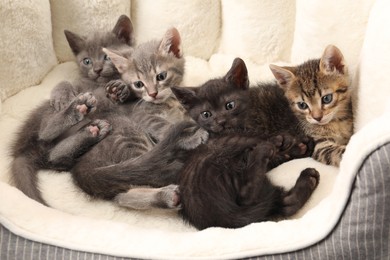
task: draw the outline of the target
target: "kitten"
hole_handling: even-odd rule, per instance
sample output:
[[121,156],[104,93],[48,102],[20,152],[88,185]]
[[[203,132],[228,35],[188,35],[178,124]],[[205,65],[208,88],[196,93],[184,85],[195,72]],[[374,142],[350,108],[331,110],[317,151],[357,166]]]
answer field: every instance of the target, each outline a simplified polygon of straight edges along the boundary
[[314,169],[308,168],[303,170],[295,185],[289,192],[272,184],[266,175],[269,170],[290,159],[308,156],[311,152],[311,144],[309,140],[300,134],[297,124],[297,120],[288,105],[286,98],[277,86],[270,84],[263,84],[250,88],[245,63],[240,59],[236,57],[231,68],[224,77],[207,81],[202,86],[189,88],[173,87],[172,91],[194,120],[201,126],[210,132],[210,138],[207,144],[200,145],[186,163],[178,177],[181,205],[180,213],[183,218],[199,229],[216,226],[231,228],[241,227],[251,223],[288,217],[296,213],[307,201],[319,182],[319,173]]
[[[138,102],[139,110],[143,110],[150,114],[146,122],[143,113],[132,113],[131,117],[140,124],[145,123],[143,127],[149,129],[151,135],[157,141],[163,138],[161,134],[166,132],[172,122],[180,121],[185,119],[185,112],[180,104],[172,95],[170,87],[181,84],[183,78],[185,61],[180,49],[181,40],[179,32],[176,28],[169,28],[161,40],[152,40],[137,46],[130,56],[120,54],[108,49],[103,50],[110,58],[122,75],[122,80],[128,84],[121,82],[110,84],[107,89],[108,97],[119,103],[125,103],[132,99],[132,94],[143,101]],[[146,103],[154,103],[152,106]],[[126,109],[125,113],[129,112]]]
[[333,45],[329,45],[325,50],[321,58],[308,61],[296,67],[279,67],[275,65],[271,65],[270,67],[279,85],[284,91],[287,98],[292,109],[298,118],[300,125],[306,134],[314,138],[317,143],[313,154],[313,158],[323,163],[336,166],[339,166],[343,154],[346,146],[353,132],[353,120],[351,94],[349,87],[349,78],[343,55],[339,49]]
[[[184,60],[180,51],[180,36],[177,29],[173,28],[168,30],[160,41],[153,41],[138,45],[130,56],[122,55],[108,50],[104,50],[122,75],[123,82],[115,82],[107,87],[107,96],[114,101],[120,103],[115,110],[104,113],[95,113],[90,116],[101,118],[107,118],[112,126],[112,132],[104,139],[83,155],[80,161],[72,168],[71,172],[76,184],[85,192],[95,198],[113,200],[121,206],[135,209],[162,208],[177,208],[180,204],[176,182],[176,176],[189,152],[200,144],[206,141],[208,136],[207,132],[197,126],[176,109],[180,104],[171,97],[170,84],[179,84],[182,80],[184,69]],[[128,100],[128,93],[134,93],[142,100],[138,101]]]
[[110,126],[106,120],[97,120],[93,121],[84,119],[86,115],[96,109],[97,99],[88,91],[100,91],[105,94],[105,84],[111,80],[119,79],[120,75],[114,66],[102,51],[102,47],[108,47],[118,50],[131,45],[133,41],[133,28],[130,19],[123,15],[118,20],[112,31],[93,33],[87,37],[83,37],[69,31],[65,31],[65,35],[72,50],[77,59],[80,75],[80,79],[73,83],[65,81],[60,83],[52,90],[50,100],[44,102],[31,113],[20,129],[12,146],[11,153],[13,160],[11,168],[11,176],[15,186],[28,196],[41,203],[46,204],[38,188],[37,173],[39,169],[69,170],[81,154],[85,152],[91,146],[102,139],[109,133]]

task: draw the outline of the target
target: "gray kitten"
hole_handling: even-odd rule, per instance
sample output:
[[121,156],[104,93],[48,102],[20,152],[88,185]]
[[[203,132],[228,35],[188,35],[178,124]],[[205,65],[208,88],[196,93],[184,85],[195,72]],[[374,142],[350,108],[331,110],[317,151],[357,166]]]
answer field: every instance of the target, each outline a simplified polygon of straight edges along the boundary
[[[170,87],[181,83],[184,72],[184,60],[180,51],[180,36],[176,28],[169,29],[160,41],[151,41],[140,45],[129,55],[123,55],[119,52],[105,51],[122,75],[122,79],[126,84],[121,81],[111,82],[107,88],[107,96],[119,104],[115,110],[90,114],[94,118],[107,118],[112,126],[112,132],[104,139],[82,156],[80,160],[71,171],[76,184],[84,191],[93,197],[116,201],[119,205],[135,209],[160,208],[177,208],[180,204],[177,187],[175,183],[178,173],[191,150],[207,140],[208,136],[207,132],[200,128],[183,113],[177,100],[172,97]],[[133,95],[141,99],[138,101],[133,101]]]
[[[31,113],[21,128],[11,149],[11,154],[14,159],[11,166],[11,174],[14,185],[31,198],[46,205],[38,188],[37,173],[39,169],[70,170],[80,155],[102,139],[109,133],[110,126],[106,120],[86,120],[85,116],[96,109],[97,99],[90,93],[91,91],[105,93],[106,83],[119,78],[119,73],[111,62],[102,51],[102,47],[108,47],[119,51],[124,48],[128,49],[133,42],[133,25],[127,16],[121,15],[112,31],[95,33],[87,37],[83,37],[69,31],[65,31],[65,35],[78,63],[81,78],[72,84],[66,81],[60,83],[52,90],[50,100],[44,102]],[[99,108],[109,107],[113,105],[104,98],[99,101]],[[105,101],[106,106],[102,105]]]

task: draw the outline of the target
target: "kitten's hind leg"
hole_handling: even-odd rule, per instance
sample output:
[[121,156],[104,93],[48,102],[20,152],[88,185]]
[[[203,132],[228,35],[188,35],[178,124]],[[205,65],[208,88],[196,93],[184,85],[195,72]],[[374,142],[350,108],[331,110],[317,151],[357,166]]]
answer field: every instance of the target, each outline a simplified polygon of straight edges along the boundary
[[85,115],[93,111],[95,108],[97,101],[95,97],[90,93],[82,93],[75,98],[69,105],[66,109],[56,113],[51,117],[44,121],[41,126],[39,133],[39,139],[46,141],[51,141],[58,137],[71,127],[79,122],[83,119]]
[[267,181],[266,173],[268,168],[268,164],[269,162],[275,154],[276,150],[275,146],[268,142],[259,142],[257,146],[252,149],[246,151],[247,155],[245,159],[247,166],[245,173],[246,180],[239,190],[240,200],[240,205],[250,205],[254,203],[258,197],[258,191],[262,189],[262,185]]
[[141,187],[137,187],[129,189],[129,191],[125,193],[121,193],[116,196],[114,200],[121,206],[130,208],[134,209],[143,210],[154,208],[173,209],[180,209],[180,201],[179,190],[177,185],[170,185],[163,187],[159,188]]
[[48,159],[51,164],[58,165],[62,166],[66,168],[73,165],[75,160],[89,149],[93,145],[100,141],[105,137],[106,137],[111,130],[111,125],[105,120],[94,120],[91,124],[82,129],[76,133],[66,138],[56,145],[49,153]]
[[296,182],[295,186],[283,196],[283,207],[281,212],[284,217],[288,217],[294,214],[303,207],[303,206],[308,200],[318,185],[319,184],[320,176],[317,170],[313,168],[307,168],[302,171],[299,177]]

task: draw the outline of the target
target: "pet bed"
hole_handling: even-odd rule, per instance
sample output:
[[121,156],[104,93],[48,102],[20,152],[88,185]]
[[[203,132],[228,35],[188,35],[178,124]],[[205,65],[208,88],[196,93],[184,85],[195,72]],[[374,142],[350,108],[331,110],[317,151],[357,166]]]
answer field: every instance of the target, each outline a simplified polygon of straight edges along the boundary
[[[117,259],[129,258],[160,259],[229,259],[251,257],[262,259],[383,259],[390,258],[390,207],[389,203],[390,177],[390,110],[386,107],[390,100],[390,81],[388,77],[390,66],[390,33],[385,27],[389,19],[390,4],[386,0],[356,1],[341,1],[299,0],[295,1],[249,0],[206,1],[198,0],[187,2],[177,0],[145,1],[85,1],[67,0],[30,2],[0,0],[1,41],[0,50],[3,64],[0,68],[1,113],[0,118],[0,259],[98,259],[102,258]],[[49,95],[51,88],[64,79],[73,79],[78,71],[63,35],[64,28],[83,34],[98,28],[111,28],[121,14],[128,14],[134,22],[137,42],[161,36],[170,25],[177,27],[182,37],[186,64],[185,85],[198,85],[210,78],[223,75],[229,68],[234,57],[240,56],[247,63],[251,82],[273,79],[267,64],[297,64],[309,58],[318,58],[327,44],[334,44],[342,50],[348,64],[355,96],[355,133],[351,139],[339,168],[323,165],[309,158],[294,160],[280,166],[268,174],[273,181],[288,188],[292,186],[302,168],[316,167],[321,175],[320,184],[307,205],[292,219],[275,222],[254,223],[239,229],[210,228],[199,232],[181,220],[174,211],[155,210],[147,211],[134,211],[118,207],[107,201],[93,200],[83,193],[73,184],[69,173],[45,171],[39,173],[40,185],[45,199],[52,207],[46,207],[30,199],[9,184],[9,147],[18,128],[31,110]]]

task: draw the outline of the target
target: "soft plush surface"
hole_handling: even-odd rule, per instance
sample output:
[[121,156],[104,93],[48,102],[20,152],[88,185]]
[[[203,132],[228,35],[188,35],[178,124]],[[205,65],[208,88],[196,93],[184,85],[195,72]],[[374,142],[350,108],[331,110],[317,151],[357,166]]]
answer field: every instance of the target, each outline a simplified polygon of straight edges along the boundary
[[[365,157],[374,149],[390,140],[390,122],[387,107],[390,100],[389,59],[390,34],[386,27],[389,22],[390,3],[386,0],[332,1],[315,0],[247,1],[232,0],[220,1],[139,0],[127,1],[46,1],[33,2],[0,0],[1,43],[0,52],[3,58],[0,73],[1,110],[0,119],[0,223],[14,233],[33,240],[78,250],[105,253],[113,255],[149,258],[232,258],[291,251],[306,247],[324,238],[332,231],[343,212],[357,171]],[[112,28],[120,14],[130,14],[134,25],[137,42],[162,36],[167,28],[176,25],[182,36],[182,47],[187,61],[184,85],[190,86],[197,85],[211,78],[225,74],[235,57],[241,56],[248,66],[250,81],[273,80],[268,64],[297,64],[309,58],[319,58],[327,44],[336,44],[344,54],[351,74],[355,97],[356,132],[351,140],[339,169],[321,164],[309,158],[289,162],[268,173],[273,181],[288,188],[292,186],[300,171],[307,167],[316,167],[321,175],[321,182],[307,206],[290,221],[256,223],[236,230],[212,228],[200,232],[186,224],[172,211],[133,211],[117,207],[109,202],[92,200],[73,185],[70,174],[43,171],[39,174],[43,196],[53,208],[45,207],[29,199],[9,184],[9,146],[28,112],[49,96],[50,90],[61,80],[74,78],[77,73],[76,64],[70,61],[72,57],[63,35],[63,28],[82,34],[96,28]]]

